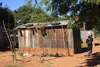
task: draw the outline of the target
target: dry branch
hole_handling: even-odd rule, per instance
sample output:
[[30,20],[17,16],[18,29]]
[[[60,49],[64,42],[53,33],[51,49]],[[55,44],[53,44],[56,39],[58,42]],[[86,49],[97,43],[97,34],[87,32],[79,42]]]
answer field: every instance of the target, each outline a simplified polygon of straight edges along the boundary
[[28,28],[28,29],[33,28],[34,28],[40,24],[41,23],[37,23],[36,25],[29,27]]

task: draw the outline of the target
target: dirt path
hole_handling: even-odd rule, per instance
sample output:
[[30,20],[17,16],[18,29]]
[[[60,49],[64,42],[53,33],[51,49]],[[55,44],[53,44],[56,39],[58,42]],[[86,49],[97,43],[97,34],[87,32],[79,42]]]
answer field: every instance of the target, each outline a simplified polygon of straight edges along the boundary
[[[37,57],[25,57],[24,63],[21,61],[19,61],[16,63],[12,61],[11,52],[9,51],[4,52],[0,52],[0,67],[7,65],[14,65],[18,66],[33,67],[100,67],[100,45],[98,46],[93,47],[93,56],[91,57],[86,56],[87,54],[87,52],[75,54],[74,56],[60,57],[45,57],[44,60],[46,61],[42,62],[39,62],[39,58]],[[20,58],[21,59],[19,56],[18,59]]]

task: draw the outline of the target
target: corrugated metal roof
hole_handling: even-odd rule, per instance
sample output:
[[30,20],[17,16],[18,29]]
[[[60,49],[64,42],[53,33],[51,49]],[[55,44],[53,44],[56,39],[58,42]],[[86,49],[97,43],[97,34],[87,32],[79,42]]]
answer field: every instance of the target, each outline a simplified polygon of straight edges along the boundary
[[[61,21],[55,22],[51,22],[51,24],[46,25],[45,27],[50,27],[53,26],[51,27],[57,26],[62,26],[60,25],[64,26],[62,25],[67,25],[69,21],[69,20],[65,21]],[[57,25],[59,24],[55,25],[52,25],[52,23],[59,23],[61,24]]]
[[[27,23],[16,28],[27,28],[30,27],[30,25],[34,25],[35,23]],[[29,26],[28,26],[29,25]]]
[[[43,23],[28,23],[20,26],[15,29],[22,28],[29,28],[29,27],[37,25],[37,26],[38,27],[44,25],[46,25],[43,27],[52,27],[59,26],[63,25],[61,26],[66,25],[67,25],[69,21],[70,20],[65,20],[67,21],[61,21],[53,22]],[[54,25],[51,23],[60,23],[58,24],[54,24]],[[36,24],[40,24],[38,25]]]

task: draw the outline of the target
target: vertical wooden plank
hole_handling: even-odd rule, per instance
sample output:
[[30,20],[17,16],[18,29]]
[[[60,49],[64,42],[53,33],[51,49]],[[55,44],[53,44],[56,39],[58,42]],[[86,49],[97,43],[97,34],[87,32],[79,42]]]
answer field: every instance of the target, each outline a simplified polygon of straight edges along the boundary
[[73,38],[73,30],[72,29],[68,29],[68,44],[69,48],[70,48],[74,49]]
[[33,30],[31,28],[30,33],[30,46],[32,49],[33,45]]
[[24,40],[24,47],[26,47],[26,40],[25,37],[26,39],[25,33],[26,35],[25,30],[23,30],[23,34]]
[[32,43],[33,41],[32,46],[35,47],[35,39],[36,33],[35,35],[35,30],[33,28],[32,33]]
[[30,46],[29,45],[29,39],[28,41],[29,37],[28,34],[29,36],[29,31],[27,30],[25,31],[26,35],[26,47]]
[[21,47],[24,47],[24,41],[23,34],[23,30],[20,31],[21,39]]
[[18,30],[18,43],[20,48],[21,46],[21,41],[20,38],[21,40],[20,35],[20,30]]

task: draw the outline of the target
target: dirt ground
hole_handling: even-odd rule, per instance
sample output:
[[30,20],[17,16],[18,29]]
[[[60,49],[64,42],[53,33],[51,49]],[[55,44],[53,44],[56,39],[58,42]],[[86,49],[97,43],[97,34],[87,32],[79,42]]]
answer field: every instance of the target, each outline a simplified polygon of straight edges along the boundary
[[[40,58],[36,56],[35,57],[29,56],[25,57],[24,61],[21,61],[13,62],[12,55],[11,57],[12,53],[9,51],[3,51],[5,52],[0,51],[0,67],[10,65],[20,66],[29,67],[100,67],[100,45],[93,47],[93,56],[89,57],[91,56],[87,56],[86,57],[87,53],[85,48],[85,53],[84,51],[81,53],[76,54],[72,56],[60,57],[46,57],[44,58],[44,62],[40,62]],[[19,58],[17,55],[17,59],[22,59],[19,55]]]

